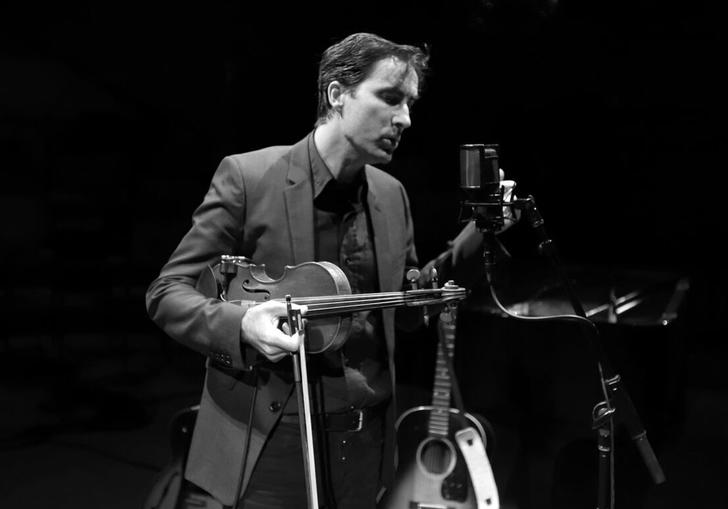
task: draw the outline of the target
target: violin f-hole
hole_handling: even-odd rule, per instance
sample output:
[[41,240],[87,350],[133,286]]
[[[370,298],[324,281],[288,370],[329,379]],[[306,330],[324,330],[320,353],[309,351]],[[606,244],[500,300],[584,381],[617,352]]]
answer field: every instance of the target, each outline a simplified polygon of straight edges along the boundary
[[[262,300],[265,301],[270,300],[270,291],[262,288],[255,288],[249,279],[244,279],[241,284],[241,288],[246,292],[252,294],[257,294],[262,295]],[[255,300],[261,300],[261,299],[252,299]]]

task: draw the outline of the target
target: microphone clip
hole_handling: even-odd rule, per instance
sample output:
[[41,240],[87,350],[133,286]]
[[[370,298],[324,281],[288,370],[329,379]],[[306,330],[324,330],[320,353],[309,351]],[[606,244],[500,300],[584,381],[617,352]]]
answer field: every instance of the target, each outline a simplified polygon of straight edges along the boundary
[[[504,186],[498,186],[497,190],[486,195],[484,201],[469,196],[461,201],[461,222],[467,222],[474,221],[477,229],[482,232],[497,232],[501,230],[505,223],[503,208],[505,204],[504,197]],[[469,216],[464,216],[463,211],[470,211]]]

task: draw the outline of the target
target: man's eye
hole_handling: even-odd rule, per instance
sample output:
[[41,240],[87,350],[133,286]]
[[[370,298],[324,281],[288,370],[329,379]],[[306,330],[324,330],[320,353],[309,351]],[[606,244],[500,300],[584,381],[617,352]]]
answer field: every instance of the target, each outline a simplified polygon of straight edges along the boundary
[[398,96],[393,94],[385,94],[381,97],[386,103],[392,106],[394,106],[398,105],[401,100],[402,99]]

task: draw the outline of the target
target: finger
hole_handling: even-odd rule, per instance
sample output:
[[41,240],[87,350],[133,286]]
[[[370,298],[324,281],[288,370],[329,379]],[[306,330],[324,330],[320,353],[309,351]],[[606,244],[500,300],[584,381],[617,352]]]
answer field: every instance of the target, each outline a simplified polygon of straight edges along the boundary
[[[276,320],[276,327],[287,335],[291,336],[291,329],[287,320],[281,318],[279,322]],[[307,325],[308,321],[307,319],[302,319],[300,325],[301,329],[305,329]],[[302,330],[297,331],[300,335],[302,332]]]
[[273,362],[278,362],[284,358],[288,356],[289,352],[277,352],[279,353],[265,355],[267,359]]
[[290,354],[299,350],[301,338],[301,336],[297,334],[290,336],[286,335],[277,330],[277,334],[268,336],[265,339],[264,343],[261,345],[260,350],[266,358],[274,362],[278,361]]
[[500,180],[504,180],[505,178],[505,174],[504,170],[499,168],[499,172]]
[[290,327],[288,323],[284,321],[281,326],[280,328],[283,332],[285,334],[290,336]]
[[287,352],[294,352],[298,350],[300,346],[302,335],[301,333],[291,335],[284,333],[277,329],[275,336],[270,338],[269,345],[280,350]]

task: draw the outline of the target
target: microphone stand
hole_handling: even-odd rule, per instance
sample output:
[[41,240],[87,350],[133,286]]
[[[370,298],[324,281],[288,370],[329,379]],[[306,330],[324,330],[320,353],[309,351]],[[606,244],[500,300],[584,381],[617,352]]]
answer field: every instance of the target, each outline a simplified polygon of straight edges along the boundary
[[[649,442],[644,428],[632,401],[622,383],[621,376],[614,371],[601,343],[598,339],[598,330],[588,318],[559,259],[556,247],[544,228],[544,221],[536,206],[533,195],[525,199],[515,199],[505,204],[501,199],[500,203],[490,201],[485,203],[481,202],[464,201],[463,206],[472,207],[476,228],[484,235],[484,264],[486,279],[491,288],[491,294],[496,297],[492,286],[492,271],[495,264],[494,246],[495,242],[495,233],[503,224],[502,212],[490,218],[478,211],[487,211],[488,207],[503,206],[511,206],[522,210],[531,228],[535,231],[538,238],[538,250],[541,255],[546,255],[563,282],[574,310],[582,324],[589,323],[595,333],[587,336],[597,359],[597,366],[605,399],[594,407],[592,414],[592,428],[597,431],[597,441],[599,468],[598,475],[598,500],[597,509],[606,509],[614,506],[614,486],[613,467],[614,439],[613,434],[615,415],[625,426],[655,484],[659,485],[665,482],[665,476]],[[580,330],[584,333],[585,329],[581,326]]]

